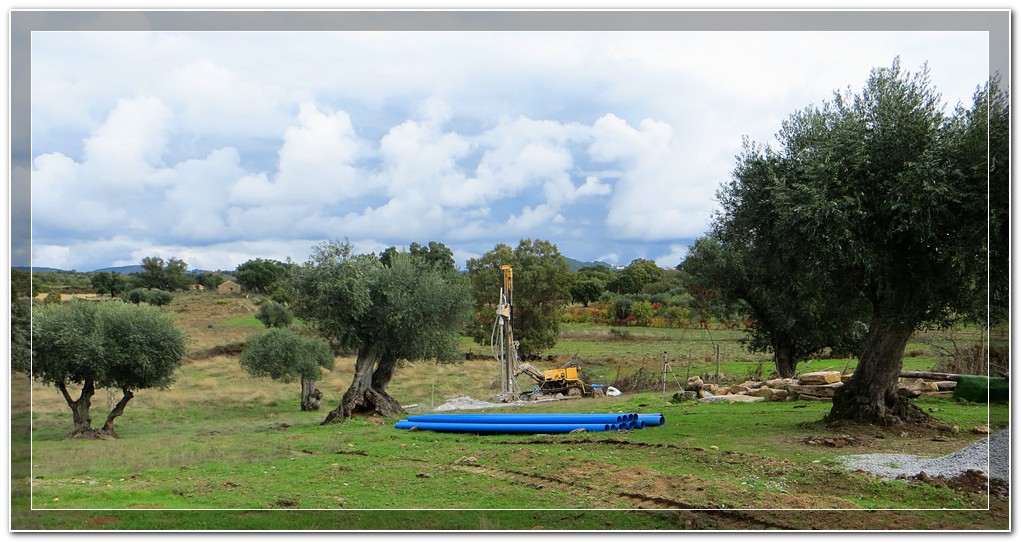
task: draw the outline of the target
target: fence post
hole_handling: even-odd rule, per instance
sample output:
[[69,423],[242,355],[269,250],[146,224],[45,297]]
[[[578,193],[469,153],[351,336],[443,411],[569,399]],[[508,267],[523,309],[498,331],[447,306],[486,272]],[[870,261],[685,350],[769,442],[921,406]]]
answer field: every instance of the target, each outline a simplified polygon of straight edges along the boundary
[[719,344],[715,345],[716,361],[716,369],[715,382],[718,386],[720,382],[720,349]]

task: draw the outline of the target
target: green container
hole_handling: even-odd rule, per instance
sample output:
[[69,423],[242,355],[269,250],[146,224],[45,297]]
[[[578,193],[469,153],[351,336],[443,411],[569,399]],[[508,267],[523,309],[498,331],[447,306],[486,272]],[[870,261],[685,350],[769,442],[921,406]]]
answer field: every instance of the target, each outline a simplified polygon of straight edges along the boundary
[[954,398],[976,403],[995,402],[1009,402],[1010,391],[1009,382],[1006,378],[996,377],[961,375],[954,390]]

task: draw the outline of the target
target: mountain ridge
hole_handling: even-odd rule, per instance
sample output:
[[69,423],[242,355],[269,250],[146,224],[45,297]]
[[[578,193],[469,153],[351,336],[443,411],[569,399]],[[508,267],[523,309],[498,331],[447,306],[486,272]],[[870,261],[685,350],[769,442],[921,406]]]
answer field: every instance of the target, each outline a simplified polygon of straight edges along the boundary
[[[48,272],[72,272],[83,273],[114,272],[126,275],[143,271],[142,265],[136,264],[135,265],[102,267],[87,271],[68,270],[49,267],[12,266],[12,269],[21,271]],[[609,263],[598,261],[587,262],[564,256],[569,266],[570,271],[575,272],[586,267],[613,267]],[[194,274],[214,272],[214,271],[195,269],[190,269],[186,272]],[[231,271],[221,270],[225,273]]]

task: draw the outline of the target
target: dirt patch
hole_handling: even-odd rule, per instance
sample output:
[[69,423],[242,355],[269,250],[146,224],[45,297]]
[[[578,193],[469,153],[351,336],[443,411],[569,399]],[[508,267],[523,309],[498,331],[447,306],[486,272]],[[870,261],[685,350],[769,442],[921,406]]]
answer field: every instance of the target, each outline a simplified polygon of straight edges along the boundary
[[184,357],[185,360],[198,360],[207,359],[219,356],[231,357],[238,356],[244,351],[245,343],[242,342],[231,343],[198,350],[186,353]]
[[809,445],[824,446],[837,448],[841,448],[847,446],[860,446],[866,444],[859,438],[853,437],[849,435],[842,435],[833,437],[821,436],[805,437],[802,442]]
[[118,518],[110,516],[97,516],[90,519],[85,524],[90,527],[104,527],[118,524],[122,522],[122,520]]
[[921,482],[941,488],[948,488],[960,492],[981,495],[989,494],[995,497],[1005,499],[1009,497],[1009,486],[1001,480],[988,478],[982,471],[969,470],[955,477],[935,476],[930,476],[924,472],[912,476],[902,475],[896,479]]

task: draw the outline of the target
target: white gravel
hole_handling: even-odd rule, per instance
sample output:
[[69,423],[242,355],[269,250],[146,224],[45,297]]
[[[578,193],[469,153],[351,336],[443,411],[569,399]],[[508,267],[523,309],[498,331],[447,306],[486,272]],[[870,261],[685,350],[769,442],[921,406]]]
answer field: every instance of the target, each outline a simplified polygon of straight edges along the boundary
[[519,401],[508,403],[500,403],[488,402],[475,399],[469,396],[463,396],[448,400],[448,401],[432,409],[438,412],[460,410],[474,410],[488,408],[501,407],[525,404],[524,402]]
[[849,470],[862,470],[887,478],[896,478],[901,475],[914,476],[923,472],[931,477],[942,476],[948,478],[953,478],[969,470],[982,471],[988,478],[1000,480],[1009,484],[1010,438],[1008,428],[981,439],[968,447],[942,457],[928,458],[905,454],[870,454],[843,456],[837,458]]

